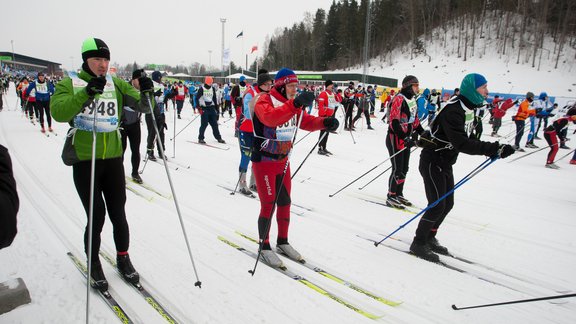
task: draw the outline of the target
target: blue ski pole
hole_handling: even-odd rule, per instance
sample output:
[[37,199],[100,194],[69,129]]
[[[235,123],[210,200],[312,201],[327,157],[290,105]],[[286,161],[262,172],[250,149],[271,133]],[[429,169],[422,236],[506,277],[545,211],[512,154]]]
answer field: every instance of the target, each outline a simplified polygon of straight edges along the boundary
[[373,243],[376,247],[384,241],[399,231],[403,228],[428,210],[434,207],[441,201],[450,195],[459,187],[483,170],[488,166],[497,160],[499,158],[488,158],[471,172],[460,180],[457,184],[455,184],[453,189],[452,189],[437,200],[429,205],[423,209],[417,214],[406,222],[400,226],[394,231],[378,242]]

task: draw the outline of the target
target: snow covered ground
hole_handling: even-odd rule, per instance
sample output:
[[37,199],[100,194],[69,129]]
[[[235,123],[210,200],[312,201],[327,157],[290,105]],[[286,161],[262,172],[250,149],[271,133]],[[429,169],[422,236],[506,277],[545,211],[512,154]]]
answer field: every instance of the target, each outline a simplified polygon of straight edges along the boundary
[[[355,144],[347,131],[330,137],[327,148],[335,154],[329,158],[313,152],[293,181],[293,205],[290,241],[310,262],[379,296],[403,303],[397,307],[388,306],[290,261],[285,261],[290,269],[360,309],[380,317],[373,320],[260,263],[253,278],[248,272],[255,260],[217,240],[220,235],[248,249],[256,251],[256,245],[237,235],[236,230],[256,237],[259,201],[230,194],[218,185],[233,187],[236,183],[239,158],[238,144],[233,136],[233,122],[224,117],[219,128],[230,149],[220,150],[189,143],[197,139],[199,119],[177,137],[176,161],[192,166],[188,169],[170,169],[202,285],[201,289],[194,287],[196,279],[188,256],[173,201],[132,184],[145,198],[128,191],[126,209],[131,231],[131,257],[145,284],[181,323],[444,323],[574,323],[576,319],[576,300],[572,298],[461,311],[452,310],[451,305],[465,306],[570,293],[576,291],[576,239],[575,198],[576,166],[568,164],[569,157],[559,162],[560,170],[544,169],[546,150],[513,163],[500,159],[456,191],[456,203],[438,237],[453,253],[477,262],[480,266],[443,258],[447,262],[470,272],[460,273],[384,246],[377,247],[356,235],[380,239],[414,216],[363,200],[382,202],[387,190],[388,173],[362,190],[358,189],[390,165],[385,164],[333,198],[327,196],[389,157],[384,142],[387,127],[378,119],[371,119],[376,130],[368,131],[363,123],[354,134]],[[11,88],[4,111],[0,112],[0,143],[10,149],[20,196],[19,233],[12,246],[0,251],[0,281],[23,277],[30,291],[32,303],[0,316],[0,323],[78,323],[84,321],[86,294],[85,281],[66,254],[69,250],[83,258],[82,236],[86,218],[72,181],[72,169],[61,162],[60,155],[67,125],[55,123],[56,136],[45,137],[14,108],[16,98]],[[132,318],[140,323],[164,323],[163,319],[117,276],[113,268],[106,264],[104,269],[114,295]],[[414,152],[404,194],[421,208],[426,205],[422,181],[417,168],[419,152]],[[170,191],[164,168],[158,163],[149,163],[142,176],[145,182],[168,196]],[[95,292],[91,295],[91,323],[116,323],[117,319]],[[168,114],[167,148],[169,158],[174,155],[172,143],[173,129],[181,130],[194,116],[187,102],[181,119],[174,126],[172,110]],[[455,176],[458,180],[484,161],[485,157],[461,155],[455,167]],[[384,243],[407,250],[417,225],[416,220]],[[294,171],[318,139],[318,134],[311,134],[295,146],[292,167]],[[114,253],[110,222],[107,221],[102,235],[104,251]],[[500,134],[513,131],[513,124],[505,122]],[[207,129],[207,143],[216,142]],[[274,243],[276,229],[274,223],[271,236]],[[308,133],[300,131],[297,138],[302,138]],[[568,152],[560,149],[558,157]]]

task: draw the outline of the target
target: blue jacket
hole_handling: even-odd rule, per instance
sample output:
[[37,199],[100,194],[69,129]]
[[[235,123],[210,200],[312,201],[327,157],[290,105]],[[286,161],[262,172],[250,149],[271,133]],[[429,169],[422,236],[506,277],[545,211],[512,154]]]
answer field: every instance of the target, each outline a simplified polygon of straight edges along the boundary
[[427,99],[430,93],[430,91],[427,87],[417,99],[416,101],[417,103],[418,111],[417,113],[419,120],[423,120],[427,118],[429,113],[428,108]]
[[29,93],[34,89],[36,89],[36,93],[35,96],[37,101],[41,101],[43,102],[50,101],[50,97],[54,94],[55,89],[51,82],[49,82],[45,80],[44,85],[45,83],[47,92],[39,92],[36,85],[37,81],[30,83],[26,91],[27,94],[31,94]]

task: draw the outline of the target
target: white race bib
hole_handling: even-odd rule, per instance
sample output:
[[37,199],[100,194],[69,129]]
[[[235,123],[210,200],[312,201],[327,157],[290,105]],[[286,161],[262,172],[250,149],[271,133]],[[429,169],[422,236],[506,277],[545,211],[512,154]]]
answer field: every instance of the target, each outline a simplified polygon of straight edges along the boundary
[[[295,115],[289,120],[281,125],[277,126],[276,131],[276,139],[280,141],[291,141],[295,132],[297,128],[297,115]],[[272,96],[270,96],[272,100],[274,107],[278,107],[284,104]]]
[[[96,112],[96,124],[95,126],[96,132],[101,133],[116,131],[119,123],[118,114],[118,105],[115,88],[111,75],[107,74],[106,78],[107,82],[104,88],[104,92],[96,99],[92,100],[84,106],[82,110],[74,119],[74,127],[86,131],[92,131],[94,124],[94,112]],[[73,85],[74,93],[81,91],[86,87],[87,82],[81,79],[75,74],[70,74]],[[97,107],[96,105],[96,101],[98,101]]]

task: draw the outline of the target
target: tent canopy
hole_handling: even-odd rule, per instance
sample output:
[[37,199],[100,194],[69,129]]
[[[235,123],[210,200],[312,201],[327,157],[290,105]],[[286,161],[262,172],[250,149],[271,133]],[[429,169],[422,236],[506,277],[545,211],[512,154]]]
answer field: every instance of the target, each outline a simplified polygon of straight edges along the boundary
[[233,74],[226,76],[226,78],[231,79],[239,79],[243,74],[247,80],[252,80],[256,79],[252,77],[241,73],[237,73]]

